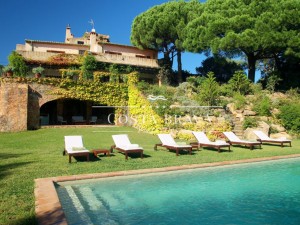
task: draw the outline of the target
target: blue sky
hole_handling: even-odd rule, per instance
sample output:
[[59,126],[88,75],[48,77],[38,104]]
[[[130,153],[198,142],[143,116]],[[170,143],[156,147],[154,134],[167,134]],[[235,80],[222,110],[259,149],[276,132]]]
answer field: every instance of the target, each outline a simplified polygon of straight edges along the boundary
[[[80,37],[86,31],[90,31],[92,27],[88,22],[93,19],[97,33],[110,35],[111,42],[120,44],[131,45],[130,40],[131,25],[134,18],[141,13],[155,5],[161,4],[169,0],[93,0],[85,1],[63,0],[8,0],[1,3],[0,23],[1,27],[0,46],[0,64],[4,65],[8,64],[7,56],[16,48],[16,44],[24,44],[25,39],[64,42],[66,25],[70,24],[72,33],[76,36]],[[200,66],[204,56],[197,54],[183,53],[183,69],[195,74],[195,67]]]

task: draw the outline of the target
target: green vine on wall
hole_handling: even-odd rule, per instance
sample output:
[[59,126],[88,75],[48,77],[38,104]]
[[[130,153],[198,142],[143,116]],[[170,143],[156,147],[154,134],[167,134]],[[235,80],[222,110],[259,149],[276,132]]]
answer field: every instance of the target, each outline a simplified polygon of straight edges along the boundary
[[154,134],[160,133],[163,129],[164,125],[164,122],[162,118],[153,110],[151,105],[149,101],[145,98],[136,86],[136,85],[138,81],[138,77],[137,73],[133,73],[128,76],[128,99],[129,111],[129,115],[132,120],[133,121],[132,126],[139,129],[140,130],[148,132]]

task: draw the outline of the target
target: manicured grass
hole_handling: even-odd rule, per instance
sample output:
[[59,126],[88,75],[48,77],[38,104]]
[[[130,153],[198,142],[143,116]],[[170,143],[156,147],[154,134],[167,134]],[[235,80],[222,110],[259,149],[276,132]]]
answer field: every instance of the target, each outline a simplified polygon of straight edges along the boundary
[[[127,127],[91,127],[87,128],[52,128],[16,133],[6,133],[0,134],[0,194],[1,198],[0,203],[0,224],[36,224],[34,208],[34,179],[39,178],[77,174],[97,173],[124,170],[128,170],[163,167],[177,165],[198,164],[208,162],[213,162],[272,156],[300,153],[300,140],[293,140],[292,147],[286,147],[282,148],[277,146],[263,145],[263,149],[256,149],[252,151],[246,148],[232,147],[232,152],[225,151],[219,154],[216,150],[210,149],[195,151],[193,155],[183,154],[177,157],[175,153],[167,151],[162,148],[158,148],[158,152],[153,150],[154,144],[159,142],[158,138],[152,135],[138,132],[135,129]],[[137,143],[144,147],[144,151],[145,155],[144,159],[140,159],[138,154],[130,158],[126,161],[124,155],[116,152],[110,157],[102,156],[96,159],[91,154],[91,162],[86,162],[84,158],[77,161],[73,158],[71,164],[68,163],[68,157],[62,155],[65,135],[82,135],[85,146],[89,149],[102,148],[109,148],[113,143],[111,134],[127,133],[133,143]]]

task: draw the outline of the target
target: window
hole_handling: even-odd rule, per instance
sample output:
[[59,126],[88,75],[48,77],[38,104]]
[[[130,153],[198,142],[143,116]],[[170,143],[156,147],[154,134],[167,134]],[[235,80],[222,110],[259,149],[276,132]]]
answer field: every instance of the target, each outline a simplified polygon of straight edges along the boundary
[[79,54],[82,55],[84,55],[85,51],[86,50],[79,50]]
[[84,41],[77,41],[77,44],[83,45],[84,43]]
[[122,55],[123,54],[119,52],[109,51],[105,51],[105,53],[118,55]]
[[54,53],[65,53],[65,51],[51,50],[47,50],[47,52]]
[[142,55],[136,55],[137,58],[146,58],[150,59],[150,56]]

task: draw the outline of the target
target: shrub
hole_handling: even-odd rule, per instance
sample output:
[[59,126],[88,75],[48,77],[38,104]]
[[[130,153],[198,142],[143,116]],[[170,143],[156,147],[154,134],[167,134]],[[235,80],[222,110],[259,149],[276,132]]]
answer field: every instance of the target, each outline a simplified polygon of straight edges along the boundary
[[42,74],[44,72],[44,68],[40,66],[38,67],[34,67],[32,70],[33,73],[35,74],[39,73],[37,74]]
[[251,83],[249,79],[247,78],[246,74],[242,71],[239,71],[235,72],[232,78],[228,82],[233,92],[237,92],[244,95],[248,93],[249,93],[250,89],[250,83]]
[[272,105],[270,100],[269,97],[265,96],[259,101],[260,100],[256,101],[256,102],[253,108],[253,109],[258,115],[263,116],[270,116],[271,114],[271,107]]
[[224,84],[220,85],[220,87],[219,92],[221,96],[226,96],[231,97],[233,96],[233,92],[231,86],[227,83],[228,84]]
[[205,79],[205,77],[203,76],[191,76],[187,78],[186,81],[191,84],[195,87],[197,87],[201,85]]
[[14,74],[15,76],[24,77],[28,74],[29,69],[25,62],[24,58],[19,54],[17,52],[13,51],[9,56],[8,58],[9,62],[9,65],[13,67],[14,69]]
[[272,93],[274,93],[276,86],[277,85],[279,84],[282,79],[280,78],[278,74],[274,73],[272,75],[268,76],[267,80],[266,89]]
[[289,99],[290,99],[294,100],[299,101],[300,97],[299,92],[299,88],[293,88],[289,89],[286,93],[288,95]]
[[283,125],[286,129],[294,132],[299,134],[300,132],[300,104],[297,104],[293,103],[295,104],[291,104],[283,106],[280,109],[280,113],[278,116],[281,120]]
[[258,123],[257,119],[254,117],[245,117],[243,124],[243,128],[244,130],[248,128],[257,127]]
[[219,85],[216,81],[216,79],[213,72],[209,72],[206,79],[203,82],[199,87],[200,87],[199,97],[200,103],[210,106],[216,105],[218,100],[219,94]]
[[251,83],[250,85],[251,93],[255,95],[259,94],[258,95],[262,93],[263,88],[261,83]]
[[235,92],[237,93],[234,93],[233,97],[236,109],[241,109],[245,107],[243,106],[245,106],[247,102],[245,96],[240,94],[241,93]]

